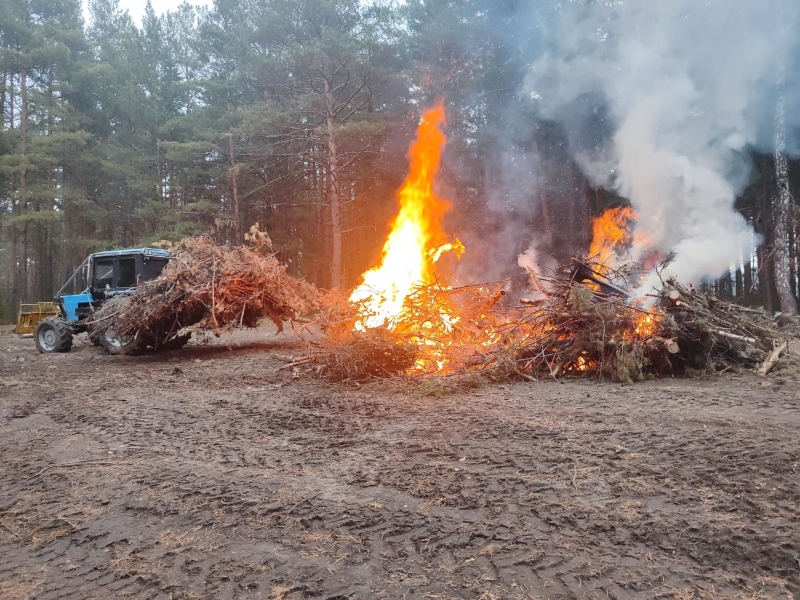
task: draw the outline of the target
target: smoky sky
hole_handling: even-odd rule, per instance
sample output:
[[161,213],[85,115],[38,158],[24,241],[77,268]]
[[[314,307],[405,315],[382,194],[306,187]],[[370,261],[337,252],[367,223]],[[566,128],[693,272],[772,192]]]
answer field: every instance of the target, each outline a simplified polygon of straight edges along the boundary
[[[746,221],[733,209],[735,198],[751,178],[750,158],[753,152],[773,153],[775,141],[775,107],[781,92],[786,104],[786,150],[791,156],[800,154],[800,5],[796,0],[644,0],[560,1],[515,3],[514,27],[509,30],[507,18],[498,36],[524,53],[525,77],[519,84],[514,111],[524,110],[559,125],[567,142],[569,155],[593,186],[608,189],[630,201],[639,215],[638,227],[649,234],[651,246],[663,254],[673,251],[678,255],[670,273],[688,282],[721,275],[732,263],[749,256],[756,239]],[[562,165],[553,164],[540,147],[509,142],[498,144],[490,170],[506,192],[487,201],[500,214],[511,204],[522,206],[502,229],[501,238],[517,240],[520,234],[519,210],[535,213],[540,197],[536,194]],[[536,249],[543,232],[530,232],[531,244]],[[525,170],[525,186],[514,186],[514,178]],[[777,87],[781,70],[785,75],[783,88]]]

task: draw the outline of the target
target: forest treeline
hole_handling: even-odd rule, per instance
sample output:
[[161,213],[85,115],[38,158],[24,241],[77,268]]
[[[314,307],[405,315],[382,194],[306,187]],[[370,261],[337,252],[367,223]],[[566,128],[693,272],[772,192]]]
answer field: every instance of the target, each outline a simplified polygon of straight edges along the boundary
[[[255,222],[270,235],[276,256],[295,274],[323,287],[349,287],[376,261],[396,204],[394,194],[405,173],[407,149],[422,110],[443,97],[448,111],[447,144],[439,186],[456,207],[447,218],[478,266],[491,255],[513,275],[517,258],[538,231],[547,236],[550,251],[562,258],[587,249],[591,218],[621,200],[611,192],[593,188],[570,157],[569,134],[541,117],[520,89],[537,49],[535,30],[525,39],[510,39],[517,1],[507,0],[408,0],[402,3],[349,0],[217,0],[209,9],[184,5],[159,17],[149,5],[139,25],[112,0],[89,0],[89,23],[84,22],[80,0],[0,0],[0,320],[13,319],[18,303],[49,299],[90,251],[135,246],[207,233],[221,244],[238,244]],[[753,155],[753,179],[737,206],[765,241],[752,257],[732,257],[735,269],[716,284],[718,291],[777,308],[772,263],[776,214],[788,220],[792,291],[797,296],[797,229],[794,210],[775,212],[778,190],[774,155]],[[519,176],[514,183],[497,176],[500,161],[511,161]],[[498,247],[490,233],[505,232],[508,218],[517,221],[513,236]],[[788,162],[790,189],[798,189],[797,164]],[[526,188],[524,174],[535,172],[536,184]]]

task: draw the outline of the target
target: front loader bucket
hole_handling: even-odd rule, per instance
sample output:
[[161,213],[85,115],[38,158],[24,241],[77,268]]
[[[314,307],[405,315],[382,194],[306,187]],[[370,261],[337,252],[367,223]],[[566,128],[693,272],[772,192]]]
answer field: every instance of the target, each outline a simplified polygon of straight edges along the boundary
[[30,334],[34,333],[37,325],[41,320],[47,317],[60,315],[60,311],[57,305],[52,302],[41,302],[33,304],[21,304],[19,310],[15,333],[20,334]]

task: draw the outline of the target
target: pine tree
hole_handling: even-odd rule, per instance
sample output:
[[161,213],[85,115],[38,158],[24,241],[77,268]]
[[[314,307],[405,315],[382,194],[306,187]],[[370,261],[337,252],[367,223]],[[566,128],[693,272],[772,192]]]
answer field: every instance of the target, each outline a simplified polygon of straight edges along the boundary
[[328,251],[323,252],[329,267],[328,283],[335,289],[344,285],[343,236],[347,226],[347,209],[358,195],[356,182],[363,173],[358,173],[357,164],[376,151],[386,127],[376,110],[376,91],[391,80],[387,68],[394,55],[389,49],[392,43],[390,14],[375,7],[366,8],[354,0],[306,0],[299,2],[282,0],[272,3],[274,12],[269,21],[273,33],[282,32],[268,52],[261,55],[262,73],[269,74],[258,82],[264,102],[260,115],[263,119],[261,136],[272,152],[296,160],[304,172],[305,185],[316,192],[313,202],[326,207],[328,225],[323,235],[329,239]]
[[81,128],[82,116],[78,113],[72,100],[76,92],[69,79],[83,67],[87,46],[83,36],[80,3],[76,0],[50,0],[46,2],[15,0],[4,4],[0,28],[0,70],[4,73],[2,133],[0,163],[0,173],[9,193],[11,214],[6,220],[10,248],[9,265],[12,278],[10,286],[12,308],[19,302],[50,296],[59,277],[57,248],[60,242],[62,220],[70,209],[71,202],[81,197],[83,190],[76,175],[77,159],[90,137]]
[[[774,231],[773,235],[774,251],[774,273],[776,289],[781,312],[791,315],[797,314],[797,301],[792,288],[791,281],[792,275],[790,245],[790,208],[794,202],[790,191],[786,150],[786,128],[785,95],[786,71],[783,61],[778,67],[776,91],[777,95],[775,114],[774,152],[777,195],[774,205]],[[778,35],[785,39],[788,35],[782,0],[775,1],[778,29]]]

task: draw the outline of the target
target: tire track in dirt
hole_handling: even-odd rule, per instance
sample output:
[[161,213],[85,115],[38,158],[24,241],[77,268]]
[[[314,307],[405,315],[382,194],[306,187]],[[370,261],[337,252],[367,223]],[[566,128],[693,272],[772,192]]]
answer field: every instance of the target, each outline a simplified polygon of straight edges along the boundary
[[439,398],[420,397],[413,388],[381,382],[356,389],[307,380],[292,381],[268,348],[188,350],[166,356],[107,359],[86,349],[58,360],[26,354],[33,366],[57,365],[63,381],[43,382],[17,362],[0,362],[0,377],[23,381],[0,399],[0,452],[7,470],[0,478],[0,597],[53,598],[133,597],[218,598],[354,597],[525,598],[786,597],[800,593],[796,557],[800,552],[796,432],[800,419],[796,384],[762,386],[755,379],[656,382],[632,387],[583,383],[492,386]]

